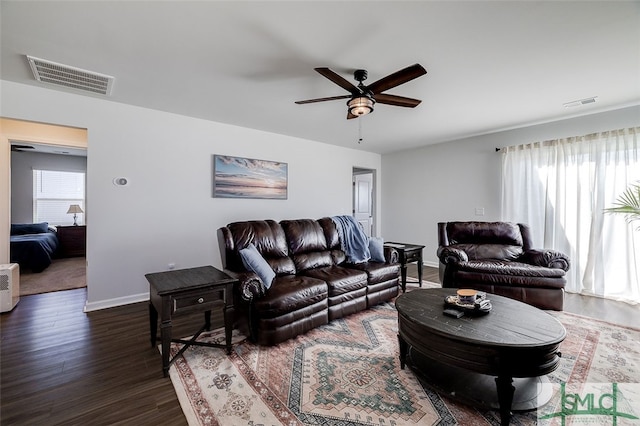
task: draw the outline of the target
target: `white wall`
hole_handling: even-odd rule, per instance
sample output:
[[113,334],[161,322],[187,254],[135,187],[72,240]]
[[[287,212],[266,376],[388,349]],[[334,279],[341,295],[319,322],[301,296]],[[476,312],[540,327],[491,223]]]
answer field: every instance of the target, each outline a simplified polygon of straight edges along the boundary
[[[460,140],[384,155],[381,162],[384,175],[382,179],[382,192],[384,197],[382,226],[384,239],[425,245],[423,256],[426,264],[437,267],[437,222],[459,221],[496,221],[501,219],[501,155],[495,152],[495,148],[551,139],[582,135],[609,130],[636,126],[640,125],[640,105],[617,110]],[[484,216],[475,215],[475,208],[484,208]]]
[[[381,178],[379,155],[310,141],[125,105],[93,98],[4,81],[0,81],[2,93],[1,116],[88,128],[87,189],[87,209],[91,211],[91,222],[87,229],[88,291],[88,310],[148,299],[148,286],[144,273],[166,270],[170,262],[181,268],[210,264],[221,267],[216,230],[229,222],[253,219],[317,218],[339,214],[351,214],[351,184],[353,167],[374,168]],[[214,154],[240,156],[288,163],[289,188],[287,200],[244,200],[212,198],[212,158]],[[130,186],[113,186],[112,179],[122,176],[130,178]]]

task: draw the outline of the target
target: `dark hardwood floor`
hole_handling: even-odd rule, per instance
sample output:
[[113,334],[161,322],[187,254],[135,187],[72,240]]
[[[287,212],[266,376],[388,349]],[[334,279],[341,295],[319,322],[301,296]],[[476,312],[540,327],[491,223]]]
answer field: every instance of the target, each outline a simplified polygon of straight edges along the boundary
[[[0,425],[110,425],[114,424],[141,425],[187,425],[169,378],[163,378],[160,354],[149,342],[148,303],[140,303],[88,313],[82,313],[86,297],[86,288],[22,297],[13,312],[1,314],[0,377]],[[184,316],[174,322],[176,335],[184,336],[196,332],[203,319]]]
[[[150,346],[147,303],[140,303],[88,313],[82,312],[86,298],[86,288],[22,297],[13,312],[0,314],[0,425],[187,425],[169,378],[163,378],[159,351]],[[637,326],[638,308],[621,303],[580,296],[568,295],[567,310],[619,323]],[[174,320],[174,336],[186,336],[196,331],[202,325],[202,316],[182,316]],[[425,268],[423,279],[438,282],[437,268]],[[416,269],[410,266],[409,276],[416,277]]]

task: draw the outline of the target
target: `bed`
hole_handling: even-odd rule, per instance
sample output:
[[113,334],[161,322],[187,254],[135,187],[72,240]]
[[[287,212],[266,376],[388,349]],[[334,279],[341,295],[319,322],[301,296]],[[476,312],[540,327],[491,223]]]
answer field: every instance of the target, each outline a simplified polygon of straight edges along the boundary
[[20,224],[12,224],[10,234],[10,259],[11,263],[18,263],[21,269],[30,270],[34,272],[41,272],[49,266],[57,253],[59,245],[59,241],[54,227],[49,227],[47,221],[42,223]]

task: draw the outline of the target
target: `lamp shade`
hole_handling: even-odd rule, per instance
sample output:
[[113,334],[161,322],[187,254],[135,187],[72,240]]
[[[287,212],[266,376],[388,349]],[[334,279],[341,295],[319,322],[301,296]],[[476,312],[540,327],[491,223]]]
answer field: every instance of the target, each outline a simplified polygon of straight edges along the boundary
[[80,206],[76,204],[71,204],[67,212],[69,214],[74,213],[72,214],[83,213],[83,211]]
[[347,103],[350,113],[356,116],[366,115],[373,111],[374,100],[367,96],[364,95],[351,98]]

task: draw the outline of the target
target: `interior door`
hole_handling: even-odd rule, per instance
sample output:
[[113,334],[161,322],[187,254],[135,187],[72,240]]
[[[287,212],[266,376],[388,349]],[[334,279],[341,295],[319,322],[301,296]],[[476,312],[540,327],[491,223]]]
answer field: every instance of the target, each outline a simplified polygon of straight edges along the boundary
[[362,174],[355,174],[353,179],[354,191],[354,217],[361,225],[366,235],[370,237],[373,233],[373,173],[366,173]]

